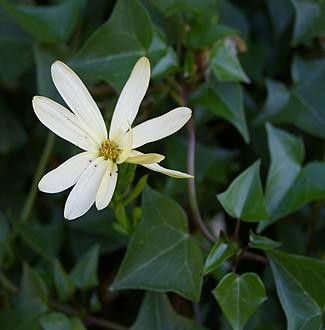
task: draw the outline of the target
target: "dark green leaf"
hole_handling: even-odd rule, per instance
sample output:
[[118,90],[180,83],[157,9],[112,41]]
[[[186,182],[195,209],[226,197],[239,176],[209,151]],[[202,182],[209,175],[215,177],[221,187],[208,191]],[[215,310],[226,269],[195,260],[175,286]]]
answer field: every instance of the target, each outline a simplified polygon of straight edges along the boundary
[[217,9],[217,0],[207,0],[203,1],[191,0],[166,0],[162,1],[153,1],[154,5],[166,15],[168,16],[176,13],[180,13],[184,14],[184,12],[193,15],[193,18],[197,19],[201,19],[211,15],[216,15]]
[[214,73],[219,80],[223,81],[240,82],[244,82],[248,83],[249,79],[243,70],[240,64],[236,55],[234,55],[224,41],[219,41],[212,51],[211,56],[211,66]]
[[304,147],[301,139],[294,136],[286,132],[268,125],[267,127],[269,147],[271,155],[271,164],[268,175],[266,189],[266,199],[269,210],[271,221],[261,223],[258,227],[259,232],[282,217],[298,209],[306,204],[306,203],[324,198],[325,194],[324,183],[322,179],[325,172],[325,164],[318,162],[312,162],[302,168],[301,164],[304,157]]
[[144,298],[139,314],[135,323],[130,330],[142,330],[146,329],[155,330],[204,330],[204,328],[197,325],[191,320],[181,316],[176,313],[173,309],[166,295],[161,293],[147,292]]
[[49,97],[60,102],[62,102],[52,80],[51,73],[50,69],[53,62],[57,60],[65,61],[68,56],[68,51],[66,47],[62,46],[36,45],[34,48],[35,59],[36,63],[36,70],[37,90],[40,95]]
[[126,242],[124,237],[116,232],[113,227],[114,221],[114,212],[109,208],[107,208],[99,213],[97,210],[92,210],[85,215],[82,221],[74,221],[68,223],[70,241],[72,253],[75,258],[79,258],[96,243],[100,244],[101,252],[108,253],[118,250],[117,249],[125,247]]
[[238,8],[233,2],[226,0],[219,0],[219,5],[220,23],[222,23],[241,32],[241,33],[244,37],[248,36],[250,28],[250,26],[247,18],[243,11]]
[[27,246],[33,249],[35,253],[39,254],[41,256],[46,260],[51,260],[51,258],[57,254],[61,246],[62,240],[62,231],[63,227],[61,223],[55,223],[44,225],[36,222],[30,223],[22,223],[18,221],[12,221],[12,226],[16,229],[20,236]]
[[54,43],[60,41],[66,41],[71,35],[78,20],[79,14],[83,0],[68,0],[56,5],[48,6],[15,5],[11,4],[6,1],[2,2],[4,7],[23,29],[32,35],[36,40],[48,43]]
[[0,61],[0,76],[1,80],[10,81],[14,80],[30,66],[32,62],[32,39],[27,35],[16,25],[5,11],[0,7],[0,50],[1,54]]
[[99,253],[99,246],[95,245],[84,255],[82,257],[74,267],[69,275],[71,280],[75,286],[79,288],[84,290],[89,289],[97,285],[98,281],[97,273]]
[[325,31],[324,16],[325,9],[325,5],[324,1],[320,0],[291,0],[294,8],[295,14],[295,19],[293,33],[293,37],[292,44],[295,46],[305,41],[308,41],[312,37],[321,33]]
[[41,317],[40,319],[40,323],[41,325],[43,330],[72,330],[70,326],[70,323],[68,318],[65,314],[57,312],[53,312],[48,314]]
[[83,324],[80,320],[80,319],[74,317],[72,318],[68,318],[65,314],[58,312],[52,312],[50,313],[45,315],[40,318],[40,323],[42,327],[42,330],[86,330],[85,326]]
[[219,82],[213,79],[209,85],[210,86],[204,86],[197,91],[193,97],[193,101],[194,105],[199,105],[204,106],[213,113],[234,125],[243,137],[247,144],[249,141],[249,137],[243,105],[243,95],[241,86],[235,83]]
[[234,218],[240,219],[244,221],[253,222],[268,219],[268,214],[259,173],[260,167],[260,161],[257,161],[238,176],[235,179],[230,185],[226,191],[218,195],[217,197],[219,201],[228,214]]
[[213,246],[209,253],[204,266],[204,274],[207,274],[215,270],[224,262],[230,257],[236,254],[238,250],[238,246],[233,243],[227,243],[224,238],[220,237],[218,240]]
[[301,169],[301,164],[304,158],[304,145],[302,139],[274,127],[267,123],[266,129],[267,129],[268,142],[271,158],[271,162],[268,174],[265,194],[268,207],[271,216],[274,216],[278,211],[278,206],[281,201],[290,188],[296,178],[299,174]]
[[98,29],[86,43],[78,54],[73,60],[73,65],[81,75],[91,82],[97,79],[103,79],[120,90],[124,83],[137,59],[146,54],[153,40],[153,26],[150,18],[147,12],[141,3],[137,0],[119,0],[116,5],[110,19]]
[[0,154],[6,154],[10,152],[18,149],[25,143],[27,139],[25,131],[16,117],[12,111],[0,100]]
[[66,301],[70,299],[74,292],[74,286],[71,280],[63,268],[59,260],[57,258],[53,263],[53,271],[54,283],[60,300],[62,301]]
[[272,250],[280,246],[282,242],[278,242],[271,239],[267,237],[259,235],[257,235],[252,232],[251,232],[249,236],[249,241],[250,239],[249,246],[249,247],[262,250]]
[[217,40],[223,39],[228,36],[234,36],[239,35],[237,31],[229,27],[219,23],[215,19],[211,19],[211,22],[207,23],[206,21],[193,23],[189,32],[188,33],[187,42],[190,47],[197,48],[204,48],[215,44]]
[[323,105],[325,102],[325,96],[323,92],[325,85],[325,63],[324,59],[305,62],[298,58],[293,61],[293,78],[297,81],[297,86],[292,89],[290,99],[287,105],[283,110],[285,118],[285,121],[293,124],[304,131],[310,134],[321,138],[325,138],[325,117],[323,109]]
[[44,282],[35,270],[32,269],[28,264],[24,264],[23,269],[23,274],[20,287],[21,289],[19,296],[18,304],[18,308],[22,310],[31,314],[44,312],[47,311],[48,295],[47,288]]
[[243,329],[244,325],[260,305],[266,300],[265,289],[263,284],[259,277],[254,273],[247,273],[240,275],[240,276],[234,273],[230,273],[224,277],[213,291],[213,293],[223,312],[234,329],[237,330]]
[[267,97],[266,102],[261,113],[257,117],[254,122],[256,124],[260,124],[277,116],[288,102],[290,97],[290,94],[285,85],[279,82],[271,80],[272,79],[267,79],[266,81]]
[[325,262],[320,260],[293,255],[278,251],[269,251],[268,255],[275,280],[279,298],[286,315],[288,324],[288,329],[322,329],[322,312],[324,311],[325,303]]
[[[143,212],[142,219],[130,241],[126,255],[119,270],[118,274],[113,284],[113,289],[131,288],[158,291],[173,291],[189,299],[197,301],[199,299],[202,281],[202,271],[203,265],[201,252],[196,242],[189,236],[185,212],[174,201],[155,191],[149,188],[145,188],[143,195],[142,208]],[[177,274],[175,277],[175,268]]]

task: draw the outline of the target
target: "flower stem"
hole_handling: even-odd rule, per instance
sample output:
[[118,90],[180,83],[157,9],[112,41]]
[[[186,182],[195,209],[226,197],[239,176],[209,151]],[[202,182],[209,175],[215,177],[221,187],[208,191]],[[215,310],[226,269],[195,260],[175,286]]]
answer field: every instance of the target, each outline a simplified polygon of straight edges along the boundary
[[35,173],[30,190],[24,204],[23,209],[20,216],[20,222],[26,222],[30,216],[31,212],[33,208],[37,192],[38,183],[42,176],[44,172],[48,162],[50,155],[52,151],[55,139],[55,135],[51,132],[49,132],[47,138],[42,154]]
[[[197,226],[205,237],[211,242],[215,242],[215,238],[210,232],[207,227],[206,227],[201,215],[198,204],[195,183],[194,178],[190,178],[192,179],[188,179],[189,202],[192,216]],[[194,176],[195,170],[195,130],[194,125],[192,119],[187,123],[188,133],[188,151],[187,166],[187,170],[189,174]]]

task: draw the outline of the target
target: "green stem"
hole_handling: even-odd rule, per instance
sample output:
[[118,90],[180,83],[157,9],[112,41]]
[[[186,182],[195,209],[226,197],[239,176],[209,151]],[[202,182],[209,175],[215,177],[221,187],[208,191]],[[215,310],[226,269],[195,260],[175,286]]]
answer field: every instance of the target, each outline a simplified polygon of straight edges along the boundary
[[49,159],[50,155],[52,151],[55,139],[55,135],[51,132],[49,132],[47,138],[46,143],[44,148],[34,176],[32,184],[24,205],[23,209],[20,216],[20,221],[24,223],[28,220],[32,211],[36,197],[37,191],[38,183],[43,175]]

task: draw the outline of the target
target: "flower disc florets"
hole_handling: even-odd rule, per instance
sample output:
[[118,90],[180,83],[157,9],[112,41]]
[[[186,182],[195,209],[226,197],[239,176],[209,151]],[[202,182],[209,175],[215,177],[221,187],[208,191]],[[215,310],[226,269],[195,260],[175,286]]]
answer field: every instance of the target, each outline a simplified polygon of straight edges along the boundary
[[108,139],[104,142],[103,142],[99,151],[99,155],[103,157],[104,157],[105,160],[109,160],[108,159],[115,162],[117,158],[119,155],[119,151],[117,145],[113,142],[110,140]]

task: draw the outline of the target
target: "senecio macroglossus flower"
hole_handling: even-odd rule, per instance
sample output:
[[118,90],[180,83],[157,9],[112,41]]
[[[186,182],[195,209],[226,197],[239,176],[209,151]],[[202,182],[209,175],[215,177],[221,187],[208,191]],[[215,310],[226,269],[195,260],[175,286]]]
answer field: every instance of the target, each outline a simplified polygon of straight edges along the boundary
[[129,78],[122,91],[115,108],[108,135],[104,120],[98,107],[80,78],[64,63],[57,61],[51,65],[51,73],[53,81],[58,91],[71,110],[45,97],[39,96],[34,97],[32,103],[36,115],[41,122],[57,135],[84,150],[45,175],[40,181],[38,186],[41,191],[49,193],[57,193],[74,186],[67,199],[64,211],[64,218],[71,220],[81,216],[87,212],[95,202],[98,211],[108,206],[111,200],[115,189],[118,175],[118,165],[126,162],[140,165],[172,177],[181,178],[192,178],[188,174],[162,167],[158,163],[163,160],[164,156],[154,153],[143,154],[136,149],[148,143],[167,137],[182,128],[191,117],[191,109],[184,107],[179,107],[163,115],[146,121],[132,128],[132,124],[137,114],[141,102],[148,88],[150,77],[150,63],[146,57],[142,57],[136,63]]

